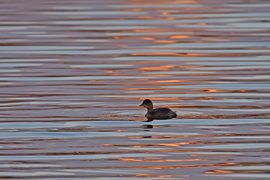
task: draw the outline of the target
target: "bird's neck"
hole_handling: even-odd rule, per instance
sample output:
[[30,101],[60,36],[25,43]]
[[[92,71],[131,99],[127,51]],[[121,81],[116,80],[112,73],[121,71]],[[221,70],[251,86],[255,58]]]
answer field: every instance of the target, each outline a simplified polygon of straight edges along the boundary
[[149,107],[148,106],[147,111],[148,113],[152,113],[153,111],[153,106]]

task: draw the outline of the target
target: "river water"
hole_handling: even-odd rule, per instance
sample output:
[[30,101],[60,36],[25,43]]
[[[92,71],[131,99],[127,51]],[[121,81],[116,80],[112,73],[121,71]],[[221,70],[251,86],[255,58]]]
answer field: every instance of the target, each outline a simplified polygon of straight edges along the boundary
[[[249,0],[162,0],[158,1],[144,0],[111,0],[107,1],[87,0],[48,0],[44,1],[28,0],[21,1],[11,0],[0,0],[0,58],[0,179],[73,179],[124,180],[143,179],[151,180],[166,179],[215,180],[228,179],[269,179],[270,167],[270,40],[270,2],[262,0],[255,1]],[[144,115],[147,111],[139,106],[145,98],[151,99],[156,107],[169,107],[178,113],[177,119],[146,121]]]

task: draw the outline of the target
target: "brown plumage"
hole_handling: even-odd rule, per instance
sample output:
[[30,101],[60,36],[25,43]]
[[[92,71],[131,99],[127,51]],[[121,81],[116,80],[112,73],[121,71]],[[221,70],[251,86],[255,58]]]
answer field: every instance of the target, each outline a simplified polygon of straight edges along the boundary
[[169,119],[177,117],[177,115],[175,111],[174,113],[171,109],[167,108],[159,108],[153,109],[153,104],[151,100],[147,99],[146,98],[140,106],[142,106],[146,108],[147,108],[147,114],[144,116],[147,117],[149,119]]

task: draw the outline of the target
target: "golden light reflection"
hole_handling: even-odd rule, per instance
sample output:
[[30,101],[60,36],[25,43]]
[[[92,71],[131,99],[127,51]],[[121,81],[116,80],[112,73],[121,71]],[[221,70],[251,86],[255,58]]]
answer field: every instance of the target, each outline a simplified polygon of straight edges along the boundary
[[207,23],[198,23],[198,25],[207,25]]
[[103,73],[111,73],[109,74],[114,73],[120,73],[117,71],[103,71]]
[[169,36],[169,38],[173,39],[177,39],[190,38],[190,36],[182,35],[176,35],[172,36]]
[[160,157],[144,157],[144,159],[163,159]]
[[128,130],[99,130],[99,132],[128,132]]
[[[170,98],[158,98],[154,97],[156,98],[151,98],[151,100],[155,100],[168,101],[180,101],[178,102],[183,101],[184,101],[184,100],[172,97]],[[139,100],[143,100],[146,98],[136,98]],[[172,106],[170,107],[174,107],[176,106]]]
[[157,40],[153,42],[156,43],[176,43],[178,41],[174,41],[164,40]]
[[154,19],[154,17],[152,16],[137,16],[138,19]]
[[218,174],[231,173],[229,174],[234,173],[269,173],[269,171],[265,170],[214,170],[205,172],[203,172],[209,174],[220,173]]
[[168,177],[190,177],[190,175],[156,175],[142,174],[138,174],[133,176],[134,177],[163,177],[161,178]]
[[128,11],[134,12],[132,11],[136,12],[141,11],[143,10],[138,8],[136,9],[128,9]]
[[[200,143],[209,144],[216,144],[223,143],[225,142],[199,141],[189,141],[189,142],[171,143],[167,143],[149,144],[135,144],[137,145],[129,144],[103,144],[103,146],[107,146],[124,147],[150,147],[157,146],[174,147],[181,147],[182,145],[186,145],[193,144],[191,145],[198,144],[202,144]],[[168,136],[150,136],[153,138],[181,138],[200,137],[218,137],[231,136],[235,136],[235,134],[222,134],[220,135],[188,135],[172,136],[166,135]],[[195,152],[200,151],[196,149],[192,150],[186,150],[180,149],[182,150],[150,150],[147,152],[167,152],[171,151],[176,152]],[[135,139],[143,138],[142,136],[131,136],[125,138],[137,138]],[[248,133],[247,135],[249,135]]]
[[233,173],[233,171],[223,170],[212,170],[214,171],[203,172],[208,174],[221,173]]
[[164,19],[169,20],[174,20],[178,18],[173,17],[167,17]]
[[205,90],[205,92],[220,92],[220,90],[214,89],[207,89],[209,90]]
[[191,144],[188,142],[182,142],[180,143],[169,143],[165,144],[167,143],[162,144],[162,143],[158,145],[161,146],[166,146],[177,147],[181,147],[182,145]]
[[[209,161],[218,160],[216,159],[170,159],[154,160],[141,159],[127,158],[119,158],[116,160],[122,161],[137,162],[187,162],[202,161]],[[217,159],[220,161],[228,161],[228,159]]]
[[143,67],[139,69],[144,70],[156,70],[165,71],[170,69],[168,68],[174,68],[174,66],[165,65],[165,66],[150,67]]
[[232,166],[237,164],[235,163],[220,163],[218,164],[210,164],[194,165],[179,165],[163,166],[130,166],[127,168],[142,169],[172,169],[189,168],[194,168],[209,167],[213,167],[228,166]]

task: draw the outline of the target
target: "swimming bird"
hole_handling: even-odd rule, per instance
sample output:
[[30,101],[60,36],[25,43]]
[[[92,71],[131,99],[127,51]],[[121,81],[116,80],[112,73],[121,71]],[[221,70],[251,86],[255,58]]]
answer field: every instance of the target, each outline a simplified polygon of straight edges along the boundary
[[147,108],[147,112],[145,116],[146,118],[151,119],[169,119],[177,117],[177,116],[176,112],[173,111],[169,108],[159,108],[153,109],[153,104],[151,100],[147,99],[146,98],[140,106],[142,106],[146,108]]

